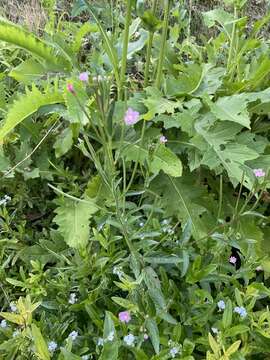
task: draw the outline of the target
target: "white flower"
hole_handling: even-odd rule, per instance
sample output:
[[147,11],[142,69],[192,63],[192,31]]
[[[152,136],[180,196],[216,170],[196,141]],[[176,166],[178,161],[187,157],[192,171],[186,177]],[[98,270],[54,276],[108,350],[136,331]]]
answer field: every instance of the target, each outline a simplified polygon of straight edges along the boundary
[[213,327],[211,329],[214,334],[218,334],[218,332],[219,332],[217,328]]
[[113,267],[113,274],[117,275],[120,279],[124,274],[122,270],[122,267],[118,266],[114,266],[116,267]]
[[98,346],[103,346],[104,342],[104,339],[102,338],[98,338],[97,345]]
[[145,226],[144,225],[144,222],[140,222],[139,225],[141,227]]
[[123,339],[126,344],[126,345],[130,346],[134,346],[134,344],[135,338],[133,334],[129,334],[125,336],[124,339]]
[[48,349],[50,352],[54,352],[57,348],[58,346],[56,342],[54,341],[50,341],[48,344]]
[[174,347],[170,350],[170,354],[172,358],[176,358],[175,357],[179,352],[178,348]]
[[114,337],[114,331],[111,331],[108,336],[106,340],[109,341],[113,341]]
[[75,293],[71,293],[69,299],[69,304],[75,304],[77,302],[77,298]]
[[15,330],[12,335],[13,338],[19,335],[19,331],[17,330]]
[[5,204],[11,200],[11,197],[7,195],[6,194],[3,198],[3,199],[0,200],[0,205],[7,205]]
[[83,355],[82,358],[82,360],[89,360],[90,358],[90,356],[88,355]]
[[69,338],[73,339],[71,340],[74,341],[75,341],[78,336],[78,332],[77,331],[73,331],[69,334]]
[[16,312],[17,311],[17,307],[14,303],[10,303],[10,308],[11,312]]
[[7,324],[6,320],[2,320],[0,324],[0,327],[4,329],[5,328],[7,328]]

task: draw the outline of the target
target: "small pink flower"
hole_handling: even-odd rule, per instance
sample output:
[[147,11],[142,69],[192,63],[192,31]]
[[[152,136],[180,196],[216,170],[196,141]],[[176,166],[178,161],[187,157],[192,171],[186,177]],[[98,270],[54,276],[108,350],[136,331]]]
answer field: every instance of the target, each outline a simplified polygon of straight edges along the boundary
[[144,340],[148,340],[149,337],[148,334],[145,333],[144,336]]
[[253,171],[256,177],[264,177],[266,175],[263,169],[254,169]]
[[164,144],[168,141],[167,138],[163,135],[159,137],[161,138],[159,139],[161,144]]
[[79,79],[84,82],[88,82],[89,78],[88,73],[87,72],[83,72],[79,75]]
[[133,125],[138,122],[140,113],[136,111],[131,108],[128,108],[128,110],[126,112],[124,119],[126,125]]
[[75,91],[73,85],[70,83],[68,83],[67,86],[67,91],[73,94],[75,94]]
[[237,260],[238,259],[234,256],[232,256],[229,258],[229,262],[234,265],[235,263],[236,265]]
[[122,311],[124,312],[120,312],[118,316],[118,317],[121,322],[128,323],[131,319],[131,317],[129,311]]

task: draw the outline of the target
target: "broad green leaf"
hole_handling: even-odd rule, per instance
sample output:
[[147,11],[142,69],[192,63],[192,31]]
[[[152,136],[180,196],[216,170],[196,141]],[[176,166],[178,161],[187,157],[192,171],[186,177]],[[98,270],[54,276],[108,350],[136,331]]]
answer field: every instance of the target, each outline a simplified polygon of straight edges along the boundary
[[0,312],[0,316],[9,321],[15,324],[22,325],[26,324],[25,323],[25,320],[23,316],[18,314],[15,314],[7,312]]
[[211,112],[215,115],[217,119],[225,121],[229,121],[237,123],[247,128],[250,128],[250,119],[249,114],[247,108],[248,101],[242,95],[235,95],[224,97],[219,98],[216,102],[212,102],[209,98],[205,98],[207,103],[210,108]]
[[139,161],[143,166],[145,161],[149,162],[148,163],[150,172],[156,174],[161,170],[165,173],[174,177],[180,177],[182,174],[182,164],[180,159],[167,147],[163,145],[158,145],[158,147],[153,154],[150,154],[148,150],[137,144],[125,143],[125,149],[123,152],[123,156],[128,160]]
[[60,157],[69,151],[73,144],[73,136],[72,132],[70,128],[66,128],[58,137],[54,145],[53,146],[55,150],[56,159]]
[[165,310],[166,308],[166,302],[163,294],[161,288],[160,282],[154,270],[150,267],[146,267],[144,270],[144,281],[148,289],[149,294],[153,302],[158,310]]
[[50,353],[49,353],[47,344],[44,339],[39,328],[34,324],[32,324],[31,328],[35,346],[35,352],[39,359],[44,360],[50,360],[51,358]]
[[84,247],[87,245],[89,238],[89,220],[92,214],[94,214],[97,210],[97,208],[93,202],[83,201],[78,201],[72,200],[65,198],[56,209],[55,211],[57,214],[54,218],[54,222],[58,225],[60,233],[65,241],[70,247],[79,248]]
[[200,215],[206,212],[205,203],[203,200],[206,195],[205,189],[203,187],[199,187],[196,183],[196,179],[191,176],[186,176],[180,179],[175,179],[162,175],[155,179],[152,184],[152,189],[162,196],[163,207],[165,211],[166,216],[177,216],[183,225],[190,219],[192,226],[192,233],[195,238],[200,238],[204,236],[207,231],[206,227],[207,225],[201,220]]
[[42,93],[33,85],[32,90],[26,89],[26,94],[21,95],[11,106],[8,111],[6,118],[3,123],[0,129],[0,142],[2,142],[6,135],[11,131],[19,124],[28,117],[36,112],[40,107],[53,104],[59,103],[63,103],[64,101],[62,94],[58,92],[48,90]]
[[82,125],[84,125],[88,124],[89,120],[87,116],[87,106],[86,106],[89,100],[88,96],[85,90],[84,84],[81,82],[77,80],[71,79],[70,81],[72,84],[74,88],[76,95],[75,95],[71,93],[65,89],[64,96],[67,109],[68,119],[71,123],[78,123]]
[[113,360],[117,360],[118,358],[118,350],[119,346],[118,342],[116,338],[116,334],[114,324],[111,313],[110,312],[106,312],[104,325],[103,334],[103,338],[105,339],[109,336],[113,336],[113,337],[112,341],[109,340],[105,342],[102,352],[101,357],[100,355],[99,360],[106,360],[108,359]]
[[23,82],[24,84],[28,85],[44,76],[45,73],[49,71],[49,69],[45,67],[45,66],[38,62],[33,59],[27,59],[19,65],[10,71],[9,76],[12,77],[19,82]]
[[118,297],[112,297],[111,299],[117,304],[128,310],[137,311],[138,311],[138,306],[133,303],[130,301],[126,299]]
[[173,114],[175,109],[177,108],[181,108],[181,104],[182,103],[170,100],[162,96],[161,92],[157,89],[153,87],[147,87],[146,90],[147,96],[145,100],[143,100],[144,105],[148,108],[148,112],[142,116],[145,120],[149,120],[153,119],[155,115],[163,114],[165,113],[169,114]]
[[150,318],[147,318],[145,324],[147,330],[153,346],[156,354],[160,353],[159,352],[160,341],[159,336],[159,332],[158,327],[155,320]]

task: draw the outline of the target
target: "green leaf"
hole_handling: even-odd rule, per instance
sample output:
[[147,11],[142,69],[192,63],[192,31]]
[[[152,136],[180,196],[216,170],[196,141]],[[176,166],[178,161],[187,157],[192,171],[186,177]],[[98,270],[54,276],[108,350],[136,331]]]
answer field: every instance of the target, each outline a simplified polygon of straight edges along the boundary
[[10,77],[12,77],[19,82],[22,82],[27,85],[39,79],[50,70],[43,65],[33,59],[28,59],[23,62],[13,69],[11,71],[9,74]]
[[98,210],[94,203],[86,201],[76,201],[65,198],[56,209],[55,212],[58,214],[54,217],[54,221],[59,227],[59,231],[66,243],[71,247],[77,248],[81,248],[86,246],[89,240],[89,220],[92,214],[93,214]]
[[147,107],[148,111],[147,113],[143,115],[144,120],[149,120],[153,119],[155,115],[163,114],[165,113],[169,114],[173,114],[175,109],[181,107],[181,103],[169,100],[162,96],[161,92],[157,89],[153,87],[150,87],[146,88],[147,97],[143,102],[146,107]]
[[130,301],[126,299],[118,297],[112,297],[111,299],[117,304],[124,308],[128,310],[134,311],[138,311],[138,306],[136,305]]
[[225,309],[223,313],[222,321],[223,327],[225,330],[229,328],[231,326],[232,320],[232,304],[231,300],[229,300],[226,302],[226,306]]
[[55,65],[56,69],[67,70],[71,70],[71,65],[64,55],[56,51],[59,49],[54,48],[51,44],[44,42],[46,41],[41,40],[31,33],[28,32],[21,27],[5,20],[2,18],[0,21],[0,40],[13,44],[28,51],[33,55],[37,56],[40,60],[45,60],[46,63]]
[[160,170],[164,171],[165,173],[174,177],[180,177],[182,174],[182,164],[180,159],[170,149],[163,145],[158,145],[157,149],[155,150],[153,154],[150,154],[148,150],[137,144],[127,143],[126,141],[125,146],[125,150],[123,151],[123,155],[127,160],[132,161],[130,160],[137,161],[143,165],[147,161],[149,165],[150,172],[156,174],[160,172]]
[[104,324],[103,334],[103,338],[106,339],[108,336],[113,334],[114,337],[112,341],[106,341],[103,348],[101,356],[100,355],[99,360],[109,360],[107,359],[113,360],[117,360],[118,358],[118,351],[119,345],[116,339],[116,334],[114,324],[111,313],[110,312],[106,312]]
[[150,267],[146,267],[143,274],[144,276],[144,281],[148,289],[148,292],[157,310],[166,310],[166,302],[163,294],[161,290],[161,287],[160,282],[154,270]]
[[235,326],[234,326],[230,328],[225,331],[225,337],[232,337],[237,335],[242,334],[250,330],[248,326],[244,325],[237,325]]
[[250,121],[249,114],[247,108],[248,101],[241,93],[240,95],[236,94],[231,96],[223,97],[219,98],[216,102],[212,102],[210,99],[205,97],[206,102],[217,119],[225,121],[229,121],[237,123],[242,125],[245,127],[250,128]]
[[39,359],[44,360],[50,360],[51,358],[50,353],[49,353],[47,344],[44,339],[41,333],[39,328],[34,324],[32,324],[31,328],[35,346],[35,353],[38,357]]
[[159,332],[158,327],[155,320],[150,318],[147,318],[145,324],[147,330],[153,346],[156,354],[160,353],[159,352],[160,341],[159,336]]
[[53,146],[55,150],[56,159],[60,157],[69,151],[73,144],[73,136],[72,132],[70,128],[67,128],[63,130],[63,131],[58,137],[54,145]]
[[25,324],[25,320],[22,315],[10,313],[8,312],[0,312],[0,316],[9,321],[15,324],[22,325],[24,325]]
[[61,350],[61,354],[63,355],[63,359],[66,360],[81,360],[81,357],[76,355],[72,353],[66,349],[62,347]]
[[220,355],[219,345],[218,344],[214,338],[211,334],[210,332],[208,335],[208,338],[209,344],[211,348],[215,355]]
[[229,357],[231,355],[235,353],[239,348],[241,344],[241,341],[239,340],[237,341],[233,344],[226,350],[225,355]]
[[203,199],[207,196],[204,188],[197,185],[195,177],[187,176],[177,179],[173,179],[166,176],[158,176],[152,183],[151,188],[162,196],[162,203],[166,216],[177,216],[183,225],[190,219],[192,226],[192,233],[195,238],[201,238],[207,233],[206,224],[201,220],[200,216],[207,211]]
[[0,143],[4,139],[7,134],[11,131],[19,124],[28,117],[36,112],[40,107],[53,104],[65,102],[64,101],[62,94],[56,91],[51,92],[50,90],[45,91],[45,93],[42,93],[33,85],[32,90],[26,89],[26,94],[20,96],[11,106],[8,111],[7,116],[2,125],[0,129]]

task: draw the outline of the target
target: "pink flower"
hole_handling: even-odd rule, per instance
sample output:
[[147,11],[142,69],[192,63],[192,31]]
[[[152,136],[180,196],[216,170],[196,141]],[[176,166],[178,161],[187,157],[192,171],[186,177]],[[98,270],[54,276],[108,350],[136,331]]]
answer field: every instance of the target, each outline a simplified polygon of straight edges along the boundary
[[129,311],[122,311],[124,312],[120,312],[118,315],[118,317],[121,322],[128,323],[131,319],[131,317]]
[[265,175],[265,173],[263,169],[254,169],[253,171],[256,177],[264,177]]
[[236,265],[237,260],[238,259],[234,256],[232,256],[229,258],[229,262],[234,265],[235,263]]
[[128,108],[128,110],[126,112],[124,119],[126,125],[133,125],[138,122],[139,118],[139,112],[135,111],[132,108]]
[[159,137],[161,138],[159,139],[161,144],[164,144],[168,141],[167,138],[163,135]]
[[67,91],[73,94],[75,94],[75,91],[73,85],[70,83],[68,83],[67,86]]
[[87,72],[83,72],[79,75],[79,79],[84,82],[88,82],[89,77]]

